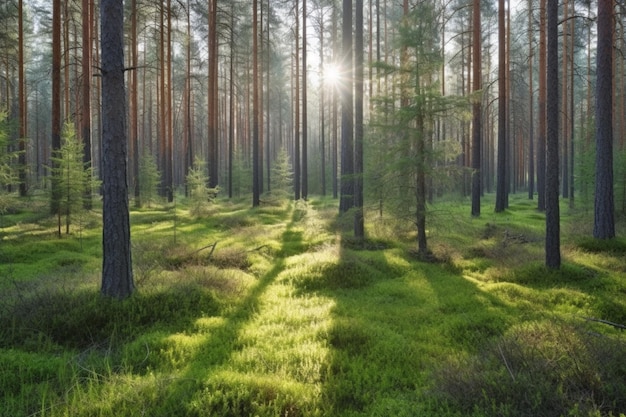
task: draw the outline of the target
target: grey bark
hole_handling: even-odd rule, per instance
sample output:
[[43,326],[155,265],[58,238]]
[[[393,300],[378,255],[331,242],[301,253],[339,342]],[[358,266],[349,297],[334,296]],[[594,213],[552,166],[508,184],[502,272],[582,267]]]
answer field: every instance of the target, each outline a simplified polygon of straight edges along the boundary
[[123,0],[101,0],[101,22],[102,32],[101,37],[102,71],[102,119],[103,133],[102,137],[103,167],[103,265],[101,293],[106,296],[119,299],[127,298],[134,290],[134,285],[131,258],[127,173],[126,105],[125,101],[123,35]]

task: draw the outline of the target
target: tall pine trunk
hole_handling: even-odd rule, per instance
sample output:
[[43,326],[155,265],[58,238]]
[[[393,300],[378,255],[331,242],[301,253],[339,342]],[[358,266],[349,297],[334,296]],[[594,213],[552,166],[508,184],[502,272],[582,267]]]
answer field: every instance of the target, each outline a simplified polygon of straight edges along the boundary
[[546,145],[545,192],[546,224],[545,253],[547,268],[560,268],[561,263],[560,248],[560,225],[559,202],[559,114],[558,55],[558,0],[548,0],[547,17],[547,80],[546,103],[547,110],[546,119],[547,130]]
[[353,67],[352,22],[352,0],[343,0],[342,47],[342,52],[343,58],[342,65],[341,96],[341,176],[340,181],[341,183],[340,212],[346,212],[352,208],[354,204],[354,149],[353,126]]
[[123,0],[101,0],[101,22],[102,32],[101,39],[102,61],[102,124],[103,134],[102,139],[103,159],[103,264],[101,293],[106,296],[118,299],[128,298],[134,290],[131,256],[126,157],[127,157],[126,118],[124,75]]
[[610,239],[615,237],[614,202],[613,177],[613,86],[613,5],[613,0],[598,0],[597,37],[597,57],[596,108],[596,147],[594,220],[593,237],[599,239]]
[[472,201],[471,214],[475,217],[480,216],[481,180],[481,144],[482,140],[481,133],[481,128],[482,106],[480,92],[482,88],[481,59],[481,37],[480,0],[473,0],[473,13],[472,24],[473,31],[472,64],[473,72],[472,76],[473,90],[474,95],[473,100],[472,141],[471,161],[472,167]]
[[354,233],[356,238],[363,239],[365,236],[364,232],[363,193],[363,151],[364,129],[364,108],[363,104],[364,84],[364,50],[363,27],[363,0],[356,0],[355,25],[355,100],[354,152],[354,205],[356,209],[354,221]]
[[507,185],[507,122],[506,99],[507,95],[506,90],[506,56],[504,0],[498,0],[498,40],[499,38],[498,53],[499,60],[498,69],[498,136],[497,143],[498,147],[497,152],[497,176],[496,197],[495,212],[500,212],[504,211],[506,207]]

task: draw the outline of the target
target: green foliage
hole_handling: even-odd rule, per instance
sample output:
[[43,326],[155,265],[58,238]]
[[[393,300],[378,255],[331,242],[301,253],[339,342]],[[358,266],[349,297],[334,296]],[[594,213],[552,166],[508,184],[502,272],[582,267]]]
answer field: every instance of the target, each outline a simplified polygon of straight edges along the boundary
[[140,196],[139,205],[140,207],[145,204],[149,207],[158,200],[158,188],[160,180],[160,175],[154,156],[145,153],[140,159],[139,164],[139,189]]
[[287,152],[285,148],[281,148],[272,167],[272,178],[271,176],[272,185],[271,190],[273,195],[275,195],[280,198],[286,198],[293,193],[293,170]]
[[455,167],[455,160],[461,152],[460,146],[455,141],[445,139],[435,141],[434,126],[438,117],[444,117],[454,111],[459,111],[464,104],[459,98],[442,95],[437,75],[442,65],[437,18],[432,4],[420,3],[398,23],[399,33],[397,47],[402,58],[396,65],[377,63],[377,72],[386,84],[389,80],[394,88],[374,99],[375,106],[367,133],[368,147],[371,151],[366,162],[366,193],[375,200],[379,214],[388,211],[395,217],[417,225],[420,250],[425,251],[425,226],[427,193],[426,188],[435,186],[440,191],[451,188],[451,181],[462,176],[462,171]]
[[233,160],[232,179],[233,195],[239,197],[243,194],[249,193],[252,188],[252,172],[251,163],[245,157],[243,152],[240,150],[235,153]]
[[191,214],[196,215],[202,214],[207,204],[215,199],[219,191],[219,187],[215,188],[208,187],[209,179],[207,172],[206,162],[201,158],[197,157],[194,161],[193,167],[190,168],[186,178],[186,183],[189,197],[191,202],[190,209]]
[[77,140],[73,125],[67,122],[64,126],[62,134],[62,142],[60,150],[51,158],[53,162],[51,170],[51,174],[58,187],[58,191],[53,197],[57,199],[54,204],[59,210],[59,217],[64,216],[66,224],[66,234],[69,234],[72,215],[81,215],[84,205],[85,189],[93,190],[95,183],[91,168],[83,162],[83,144]]
[[8,132],[8,123],[6,113],[0,111],[0,215],[5,214],[15,202],[12,195],[6,192],[8,186],[16,184],[17,180],[17,173],[14,166],[14,163],[19,153],[9,151]]

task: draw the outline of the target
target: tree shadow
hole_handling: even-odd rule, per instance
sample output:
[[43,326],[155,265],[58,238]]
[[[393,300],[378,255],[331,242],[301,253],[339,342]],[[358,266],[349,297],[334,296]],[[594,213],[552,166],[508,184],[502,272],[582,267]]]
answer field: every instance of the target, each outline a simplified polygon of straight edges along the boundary
[[207,413],[211,415],[230,416],[240,416],[249,415],[252,405],[244,401],[238,401],[232,396],[225,396],[222,403],[204,404],[211,409],[200,411],[191,409],[194,402],[196,407],[203,401],[197,397],[206,393],[209,388],[207,380],[229,362],[234,354],[244,348],[240,341],[244,327],[250,323],[262,307],[260,301],[263,295],[285,268],[287,258],[304,252],[307,248],[303,241],[303,232],[295,229],[301,217],[300,209],[295,208],[290,220],[281,236],[281,246],[277,253],[270,270],[263,274],[236,307],[223,316],[206,334],[205,340],[192,357],[187,360],[187,365],[178,377],[169,381],[163,397],[154,406],[161,413],[180,413],[182,404],[190,415]]
[[480,289],[477,284],[464,278],[461,271],[445,263],[426,262],[415,258],[414,254],[401,248],[383,245],[379,242],[356,242],[350,236],[340,246],[338,264],[329,267],[316,282],[303,282],[300,289],[303,293],[319,293],[334,300],[335,306],[331,312],[333,324],[327,335],[327,342],[330,348],[320,401],[325,415],[423,415],[430,402],[426,399],[432,371],[436,364],[462,351],[471,352],[487,340],[505,332],[515,312],[496,297]]

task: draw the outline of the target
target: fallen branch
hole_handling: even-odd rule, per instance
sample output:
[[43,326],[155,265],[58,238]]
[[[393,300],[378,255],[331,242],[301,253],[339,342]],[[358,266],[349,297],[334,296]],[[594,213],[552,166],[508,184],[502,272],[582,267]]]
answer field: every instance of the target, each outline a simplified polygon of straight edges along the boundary
[[258,251],[262,248],[270,246],[268,244],[264,244],[264,245],[259,246],[255,248],[247,250],[246,252],[251,252]]
[[609,325],[622,330],[626,330],[626,325],[624,325],[617,323],[601,319],[599,319],[591,317],[581,317],[584,319],[588,321],[596,322],[604,324]]
[[210,259],[215,250],[216,246],[218,243],[218,241],[215,241],[215,242],[206,246],[200,248],[190,254],[190,257],[206,249],[211,248],[211,250],[208,256]]

